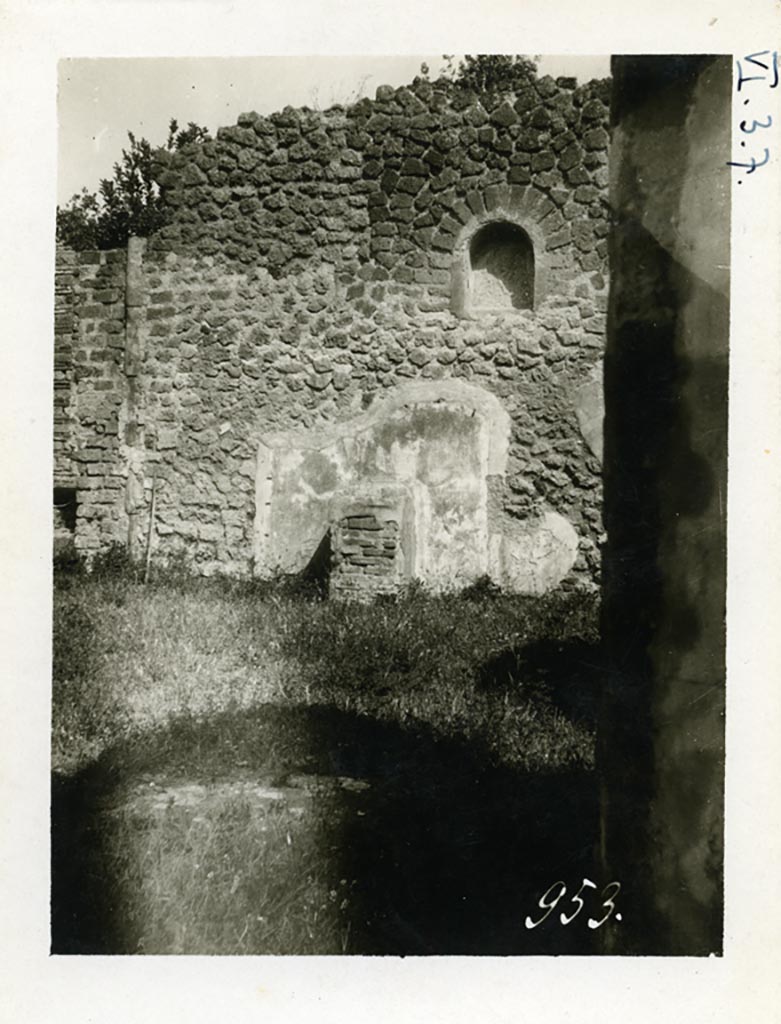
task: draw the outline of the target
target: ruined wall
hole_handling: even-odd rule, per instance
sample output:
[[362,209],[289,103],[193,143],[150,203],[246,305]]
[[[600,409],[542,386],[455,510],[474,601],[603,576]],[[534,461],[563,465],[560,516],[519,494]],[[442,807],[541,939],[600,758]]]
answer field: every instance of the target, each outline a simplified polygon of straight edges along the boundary
[[75,440],[72,428],[72,401],[74,378],[74,337],[76,330],[76,313],[75,309],[77,261],[76,254],[58,245],[55,271],[54,344],[53,421],[54,465],[54,486],[63,488],[74,487],[77,469],[73,464]]
[[126,256],[123,251],[73,253],[59,249],[57,255],[58,310],[55,326],[55,488],[74,489],[77,506],[77,544],[88,555],[114,542],[126,541],[125,494],[127,473],[121,424],[128,384],[124,371]]
[[[173,211],[173,222],[130,253],[80,255],[78,363],[74,424],[80,472],[78,545],[88,551],[129,531],[132,544],[143,544],[152,479],[157,479],[156,545],[161,555],[184,546],[200,572],[250,573],[254,567],[255,495],[258,444],[270,433],[323,427],[365,410],[390,387],[406,382],[452,377],[474,382],[497,397],[511,418],[511,441],[501,501],[503,511],[521,521],[554,511],[566,517],[580,536],[573,578],[595,578],[600,534],[599,393],[606,307],[607,85],[546,78],[522,95],[480,98],[442,83],[378,89],[376,100],[321,112],[288,109],[268,117],[241,115],[237,126],[221,129],[214,140],[160,156],[165,200]],[[508,267],[531,277],[514,291],[507,284]],[[497,222],[517,232],[507,243],[491,235]],[[110,274],[126,274],[124,304],[120,284]]]
[[75,444],[72,414],[72,401],[74,381],[74,336],[76,327],[75,292],[76,254],[58,246],[55,275],[53,403],[54,487],[54,505],[53,528],[55,544],[69,541],[76,522],[76,477],[79,468],[74,464]]

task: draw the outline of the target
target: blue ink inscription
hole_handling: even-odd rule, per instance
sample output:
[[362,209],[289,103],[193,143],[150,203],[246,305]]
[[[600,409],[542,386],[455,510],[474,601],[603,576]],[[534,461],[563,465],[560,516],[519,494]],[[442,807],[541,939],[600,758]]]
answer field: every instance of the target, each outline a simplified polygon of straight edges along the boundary
[[[778,51],[763,50],[747,55],[736,61],[737,71],[736,91],[740,94],[747,83],[762,82],[771,89],[777,88],[779,82]],[[763,146],[761,160],[752,155],[748,157],[749,162],[741,161],[729,161],[727,165],[745,170],[747,175],[766,165],[770,159],[770,147]],[[739,130],[747,135],[753,135],[758,130],[766,130],[772,127],[773,121],[771,114],[766,114],[764,119],[745,118],[739,122]],[[749,74],[756,69],[761,69],[765,74]],[[752,65],[744,75],[744,65]],[[746,148],[746,141],[740,141],[741,148]],[[744,106],[751,102],[747,97],[743,102]],[[742,185],[742,177],[737,183]]]

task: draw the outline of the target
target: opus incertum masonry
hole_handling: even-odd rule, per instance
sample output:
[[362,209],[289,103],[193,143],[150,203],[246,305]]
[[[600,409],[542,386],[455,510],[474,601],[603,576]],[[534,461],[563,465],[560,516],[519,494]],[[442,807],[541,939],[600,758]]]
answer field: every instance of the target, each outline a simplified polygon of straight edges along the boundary
[[[560,584],[593,587],[598,578],[601,523],[602,372],[607,296],[608,81],[576,86],[574,79],[544,77],[521,93],[481,97],[443,81],[377,89],[376,98],[324,111],[286,109],[269,117],[246,113],[212,140],[159,154],[162,195],[173,216],[166,227],[117,251],[57,252],[55,484],[79,552],[88,558],[118,542],[140,557],[149,537],[153,562],[181,554],[201,574],[261,575],[301,571],[318,560],[335,570],[333,593],[367,597],[414,577],[439,590],[487,576],[511,592],[538,594]],[[379,546],[371,539],[381,521],[394,524]]]

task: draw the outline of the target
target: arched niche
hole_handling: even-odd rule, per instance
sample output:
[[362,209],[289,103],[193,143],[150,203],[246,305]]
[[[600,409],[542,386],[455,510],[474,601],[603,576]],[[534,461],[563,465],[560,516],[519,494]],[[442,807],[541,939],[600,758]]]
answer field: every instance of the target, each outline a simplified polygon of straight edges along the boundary
[[505,312],[534,308],[535,284],[535,261],[533,245],[527,233],[519,226],[508,221],[499,220],[486,223],[472,236],[468,249],[466,310],[472,314]]
[[523,189],[519,196],[513,196],[504,204],[475,217],[461,232],[454,245],[451,269],[451,309],[457,316],[475,318],[499,314],[506,315],[539,308],[552,288],[550,254],[547,250],[547,235],[538,222],[541,212],[547,212],[535,195],[529,197]]

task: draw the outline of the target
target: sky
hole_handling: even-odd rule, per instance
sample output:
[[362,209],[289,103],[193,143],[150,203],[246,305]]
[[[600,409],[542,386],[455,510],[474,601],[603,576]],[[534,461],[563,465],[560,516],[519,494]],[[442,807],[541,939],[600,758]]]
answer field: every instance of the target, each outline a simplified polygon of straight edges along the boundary
[[[443,66],[442,55],[390,57],[357,57],[128,58],[70,59],[60,61],[58,92],[58,203],[65,203],[84,186],[94,192],[101,178],[111,177],[130,131],[156,145],[165,143],[169,121],[174,116],[182,127],[192,120],[213,132],[220,126],[234,124],[241,112],[272,113],[286,106],[324,108],[375,94],[378,85],[402,85],[411,82],[425,61],[435,79]],[[609,57],[549,56],[539,58],[539,74],[570,75],[581,81],[609,76]]]

